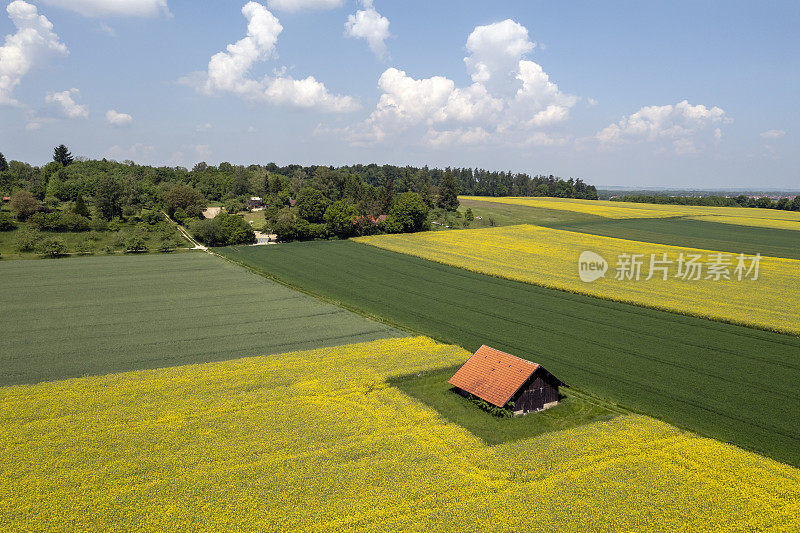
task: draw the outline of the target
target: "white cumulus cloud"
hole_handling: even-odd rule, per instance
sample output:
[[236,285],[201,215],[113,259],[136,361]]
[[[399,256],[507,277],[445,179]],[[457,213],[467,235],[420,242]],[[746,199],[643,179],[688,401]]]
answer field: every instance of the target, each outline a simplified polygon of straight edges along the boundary
[[[433,146],[452,144],[488,144],[504,141],[524,145],[531,138],[542,140],[533,133],[555,127],[568,120],[570,110],[578,101],[578,97],[562,92],[538,64],[524,57],[536,47],[530,40],[527,28],[510,19],[493,24],[476,27],[467,40],[468,56],[463,60],[474,83],[466,87],[456,87],[455,82],[443,76],[417,79],[396,68],[389,68],[381,76],[378,83],[382,93],[375,109],[366,120],[340,131],[354,144],[372,144],[413,129],[423,129],[411,136]],[[561,143],[533,142],[537,145],[556,145]]]
[[6,36],[5,43],[0,49],[0,105],[16,105],[17,101],[13,97],[13,92],[27,73],[41,61],[52,55],[64,56],[68,54],[67,48],[53,31],[53,25],[45,16],[39,15],[36,7],[21,0],[12,1],[5,9],[17,30],[16,33]]
[[80,105],[74,101],[79,96],[80,92],[77,88],[73,88],[66,91],[58,92],[51,92],[46,95],[45,99],[46,103],[56,105],[64,116],[71,119],[87,119],[89,115],[88,105]]
[[507,92],[513,90],[513,83],[510,83],[519,71],[518,65],[523,56],[535,49],[535,44],[529,40],[529,34],[527,28],[512,20],[508,19],[501,22],[476,27],[467,39],[466,48],[469,54],[464,60],[468,71],[474,81],[485,85],[493,92]]
[[145,163],[150,162],[155,151],[155,147],[154,146],[141,143],[136,143],[127,148],[117,145],[110,147],[104,154],[105,157],[115,160],[132,160],[141,163]]
[[277,11],[294,12],[305,10],[321,10],[337,8],[341,6],[344,0],[269,0],[268,2],[269,8]]
[[373,0],[362,0],[363,10],[358,10],[355,14],[349,15],[345,27],[345,35],[349,37],[360,38],[366,40],[371,50],[377,57],[382,59],[386,57],[387,51],[385,41],[390,35],[389,30],[390,23],[388,19],[377,12],[373,5]]
[[166,0],[41,0],[45,4],[73,11],[88,17],[121,16],[148,17],[155,17],[169,14]]
[[122,127],[129,126],[133,122],[133,118],[130,114],[117,112],[116,110],[112,109],[106,112],[105,117],[107,123],[113,126],[118,127]]
[[783,130],[772,129],[761,133],[760,137],[764,139],[778,139],[784,137],[787,133]]
[[[707,131],[711,131],[711,126],[731,122],[724,110],[716,106],[710,108],[703,105],[691,105],[688,101],[684,100],[674,105],[645,106],[629,116],[623,116],[621,120],[608,126],[594,136],[601,144],[608,145],[640,141],[654,142],[659,140],[671,142],[677,153],[681,154],[694,153],[700,150],[695,145],[696,137]],[[714,139],[719,140],[722,136],[722,130],[718,127],[713,130]]]
[[345,112],[357,109],[359,104],[351,97],[331,94],[324,85],[312,76],[301,79],[295,79],[282,73],[277,73],[272,77],[267,76],[259,80],[252,78],[250,73],[254,65],[274,56],[276,43],[283,28],[278,19],[262,5],[251,1],[242,8],[242,12],[248,22],[247,35],[235,43],[228,45],[225,50],[212,56],[206,72],[185,81],[196,86],[200,92],[210,95],[229,93],[251,101],[279,104],[302,108],[314,108],[322,111]]

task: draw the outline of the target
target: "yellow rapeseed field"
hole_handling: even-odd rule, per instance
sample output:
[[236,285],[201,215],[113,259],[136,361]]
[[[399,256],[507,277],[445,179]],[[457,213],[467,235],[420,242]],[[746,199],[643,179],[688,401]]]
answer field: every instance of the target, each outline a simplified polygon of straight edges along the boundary
[[800,231],[800,220],[784,218],[764,218],[752,216],[714,215],[715,214],[705,215],[690,216],[685,218],[703,221],[746,226]]
[[469,353],[419,337],[215,363],[0,388],[0,531],[495,531],[547,530],[568,531],[788,531],[800,529],[800,470],[713,440],[698,437],[649,418],[630,415],[561,432],[491,447],[387,383],[387,376],[460,363]]
[[617,219],[640,218],[660,218],[682,216],[686,214],[681,211],[681,206],[669,206],[657,204],[624,203],[620,202],[583,200],[545,197],[482,197],[460,196],[459,199],[481,201],[569,211]]
[[[748,276],[753,260],[745,256],[740,281],[736,270],[739,265],[739,255],[710,251],[648,243],[546,228],[530,225],[521,225],[496,228],[363,237],[355,240],[378,247],[496,276],[608,299],[788,333],[800,334],[800,293],[795,289],[800,278],[800,260],[762,257],[758,265],[758,278],[754,280],[755,270]],[[583,251],[594,251],[608,262],[607,275],[588,284],[579,278],[579,258]],[[635,280],[633,269],[625,269],[623,279],[616,279],[621,264],[639,262],[640,279]],[[695,256],[701,256],[693,262],[702,264],[697,281],[698,270],[689,271],[688,261]],[[727,271],[728,280],[715,271]],[[713,271],[708,263],[720,264]],[[648,281],[652,265],[657,267]]]
[[754,208],[727,207],[688,206],[608,201],[599,201],[557,198],[535,197],[480,197],[462,196],[461,199],[527,206],[575,212],[615,219],[684,217],[712,222],[770,228],[800,230],[800,212]]

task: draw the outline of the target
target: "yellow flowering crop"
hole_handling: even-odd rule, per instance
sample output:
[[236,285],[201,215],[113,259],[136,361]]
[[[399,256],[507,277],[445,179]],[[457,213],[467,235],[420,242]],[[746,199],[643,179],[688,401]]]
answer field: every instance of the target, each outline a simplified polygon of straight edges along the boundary
[[624,203],[620,202],[569,199],[544,197],[482,197],[460,196],[459,199],[480,201],[568,211],[617,219],[638,218],[657,218],[683,216],[679,206],[670,206],[655,204]]
[[518,531],[536,528],[561,531],[787,531],[800,529],[800,470],[713,440],[698,437],[652,419],[633,415],[492,447],[386,383],[387,376],[452,365],[468,358],[466,351],[421,337],[377,341],[340,347],[206,364],[0,388],[0,531],[445,531]]
[[582,213],[615,219],[684,217],[705,221],[750,226],[784,229],[794,229],[800,231],[800,212],[754,208],[668,205],[611,201],[601,201],[539,197],[480,197],[462,196],[461,199],[517,205],[560,210]]
[[800,221],[791,219],[775,218],[763,218],[751,216],[713,215],[697,215],[686,218],[703,221],[745,226],[778,229],[795,230],[800,232]]
[[[649,281],[645,280],[649,271],[651,255],[658,261],[666,257],[676,262],[680,255],[701,254],[704,262],[716,252],[649,243],[552,229],[530,225],[521,225],[496,228],[363,237],[354,240],[375,246],[487,274],[573,292],[687,314],[796,334],[800,332],[800,293],[789,289],[796,286],[800,277],[800,260],[765,257],[761,258],[758,279],[737,280],[732,272],[737,265],[737,254],[729,254],[731,280],[705,279],[707,272],[698,281],[676,278],[678,265],[674,263],[666,281],[660,271]],[[578,276],[579,255],[586,250],[600,254],[610,264],[606,276],[591,283],[584,283]],[[621,254],[642,254],[642,276],[640,280],[616,280],[614,266]]]

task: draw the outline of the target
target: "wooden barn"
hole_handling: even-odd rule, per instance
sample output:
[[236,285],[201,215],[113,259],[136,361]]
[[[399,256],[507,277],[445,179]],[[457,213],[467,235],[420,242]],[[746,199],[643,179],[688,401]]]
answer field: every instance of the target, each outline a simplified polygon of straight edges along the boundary
[[567,386],[542,366],[484,345],[447,381],[463,394],[471,394],[495,406],[512,410],[514,414],[526,414],[551,407],[559,403],[559,386]]

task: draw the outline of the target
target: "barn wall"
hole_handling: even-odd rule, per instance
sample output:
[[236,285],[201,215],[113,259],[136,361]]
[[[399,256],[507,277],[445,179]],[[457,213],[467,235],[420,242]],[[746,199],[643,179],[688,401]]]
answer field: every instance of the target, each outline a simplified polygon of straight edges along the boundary
[[522,411],[526,412],[540,410],[545,404],[558,401],[558,386],[538,373],[535,373],[532,377],[512,399],[514,403],[513,411]]

